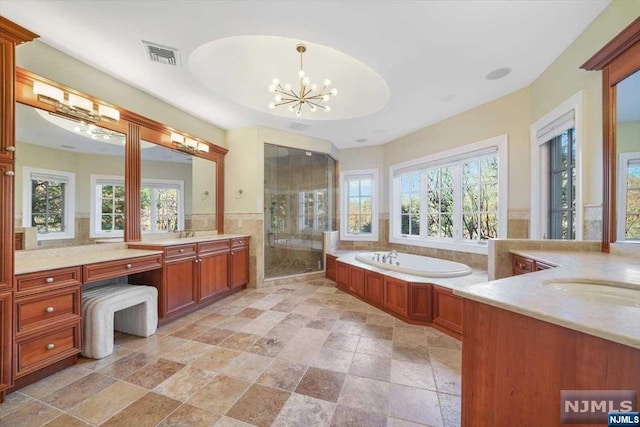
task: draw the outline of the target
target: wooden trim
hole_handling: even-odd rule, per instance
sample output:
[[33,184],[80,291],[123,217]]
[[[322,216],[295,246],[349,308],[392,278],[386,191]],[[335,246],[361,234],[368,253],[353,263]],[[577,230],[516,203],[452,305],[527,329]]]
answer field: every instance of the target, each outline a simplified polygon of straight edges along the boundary
[[218,152],[216,163],[216,229],[219,234],[224,234],[224,199],[225,171],[225,155]]
[[591,71],[592,70],[602,70],[614,60],[628,49],[633,44],[640,40],[640,17],[637,18],[583,64],[580,68]]
[[39,37],[39,35],[30,31],[23,27],[1,16],[0,17],[0,36],[8,39],[15,44],[20,44],[31,41]]
[[126,138],[125,173],[125,222],[124,239],[126,242],[141,241],[141,218],[140,214],[141,208],[141,160],[140,137],[140,127],[134,123],[129,123],[129,129]]

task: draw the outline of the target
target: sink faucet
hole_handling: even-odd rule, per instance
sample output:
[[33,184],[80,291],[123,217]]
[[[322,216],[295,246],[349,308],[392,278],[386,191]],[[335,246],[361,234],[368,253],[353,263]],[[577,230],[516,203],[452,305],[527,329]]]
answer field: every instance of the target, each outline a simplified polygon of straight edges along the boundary
[[392,259],[398,257],[398,254],[396,250],[394,250],[396,249],[392,250],[386,255],[386,259],[388,259],[389,264],[392,264]]

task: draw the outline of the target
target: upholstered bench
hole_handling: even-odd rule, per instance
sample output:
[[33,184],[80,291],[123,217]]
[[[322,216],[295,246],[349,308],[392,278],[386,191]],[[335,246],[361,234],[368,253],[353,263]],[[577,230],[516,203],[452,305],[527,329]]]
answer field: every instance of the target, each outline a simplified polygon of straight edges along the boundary
[[100,359],[113,353],[114,343],[114,330],[138,336],[145,337],[153,335],[156,331],[158,319],[157,312],[157,303],[158,293],[156,287],[122,284],[113,284],[84,290],[82,295],[83,337],[84,348],[82,355],[89,358]]

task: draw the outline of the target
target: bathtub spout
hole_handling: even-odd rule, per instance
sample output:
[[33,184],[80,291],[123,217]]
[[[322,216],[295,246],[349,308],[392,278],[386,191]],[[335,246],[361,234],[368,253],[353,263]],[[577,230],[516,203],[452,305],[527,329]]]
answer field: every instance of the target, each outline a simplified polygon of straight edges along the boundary
[[383,261],[381,262],[385,262],[385,260],[388,260],[389,264],[393,264],[392,260],[398,257],[398,254],[396,250],[391,250],[388,254],[384,255],[383,256]]

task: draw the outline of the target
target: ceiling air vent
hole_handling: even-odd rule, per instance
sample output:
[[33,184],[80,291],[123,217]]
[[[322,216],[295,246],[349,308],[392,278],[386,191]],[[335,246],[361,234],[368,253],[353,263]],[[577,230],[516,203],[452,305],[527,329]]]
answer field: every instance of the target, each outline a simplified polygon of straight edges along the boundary
[[146,52],[148,57],[151,61],[169,65],[177,66],[181,66],[179,52],[177,49],[148,42],[143,40],[142,42],[145,47]]
[[298,122],[292,122],[289,126],[289,128],[294,130],[301,131],[305,131],[310,125],[304,123]]

